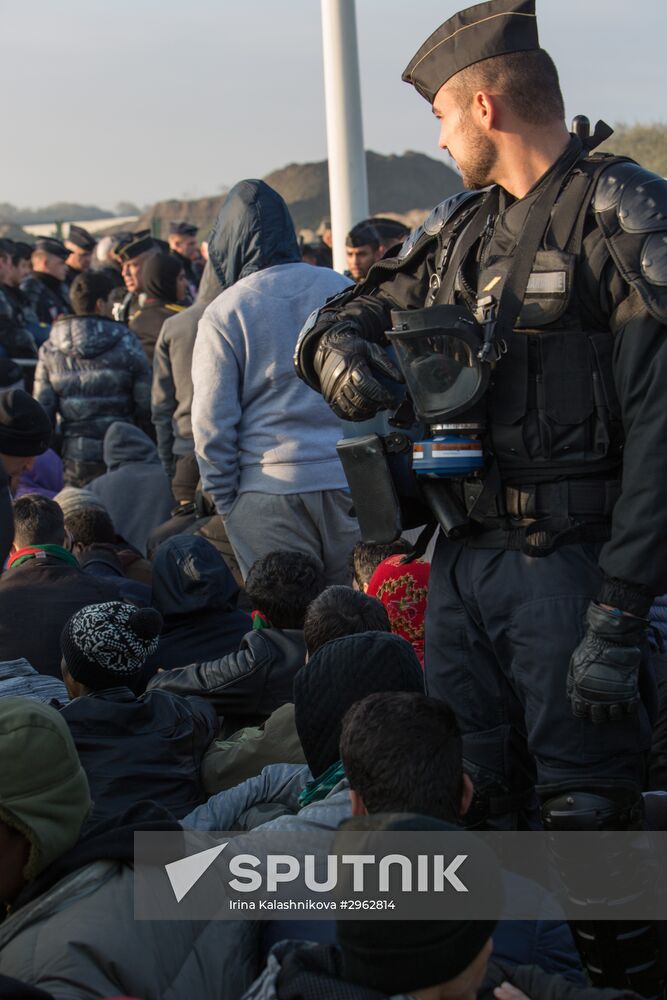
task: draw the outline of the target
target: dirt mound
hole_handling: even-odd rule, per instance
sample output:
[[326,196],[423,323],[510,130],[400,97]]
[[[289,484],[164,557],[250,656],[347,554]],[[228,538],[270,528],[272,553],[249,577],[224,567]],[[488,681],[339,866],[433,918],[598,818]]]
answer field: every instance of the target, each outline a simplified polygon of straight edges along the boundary
[[[396,216],[414,218],[413,213],[424,213],[446,197],[461,190],[462,185],[458,174],[440,161],[416,152],[387,156],[368,151],[366,155],[371,215],[389,213]],[[265,181],[282,195],[288,205],[297,229],[315,229],[323,218],[329,216],[329,196],[327,160],[315,163],[291,164],[266,176]],[[199,226],[201,238],[206,235],[225,199],[225,195],[188,201],[171,200],[159,202],[142,215],[135,229],[153,227],[156,235],[166,236],[169,221],[185,219]]]

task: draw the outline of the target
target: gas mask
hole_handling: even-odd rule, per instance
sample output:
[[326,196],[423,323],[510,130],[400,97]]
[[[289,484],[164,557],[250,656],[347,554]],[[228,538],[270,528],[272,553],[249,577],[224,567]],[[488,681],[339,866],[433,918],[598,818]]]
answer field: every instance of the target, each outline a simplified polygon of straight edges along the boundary
[[480,300],[475,314],[462,305],[441,305],[419,310],[391,312],[393,327],[386,335],[405,378],[416,416],[429,428],[428,437],[413,444],[413,470],[417,475],[435,478],[465,477],[483,469],[484,463],[481,439],[486,427],[484,396],[488,388],[493,368],[505,350],[504,342],[495,340],[495,304],[492,296]]

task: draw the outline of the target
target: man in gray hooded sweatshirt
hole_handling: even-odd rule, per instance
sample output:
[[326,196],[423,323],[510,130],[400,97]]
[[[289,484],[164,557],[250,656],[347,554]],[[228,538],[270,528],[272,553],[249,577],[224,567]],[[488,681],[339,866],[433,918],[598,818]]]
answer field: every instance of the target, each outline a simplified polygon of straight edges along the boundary
[[300,328],[311,313],[350,282],[332,270],[302,263],[293,226],[285,201],[261,180],[245,180],[236,185],[228,196],[211,235],[208,258],[224,290],[208,307],[199,323],[193,358],[192,432],[204,488],[211,495],[220,514],[244,576],[254,561],[271,551],[290,549],[310,553],[321,563],[328,583],[348,583],[348,555],[358,538],[357,521],[350,516],[351,500],[335,447],[342,434],[340,424],[320,398],[305,387],[295,375],[292,358]]

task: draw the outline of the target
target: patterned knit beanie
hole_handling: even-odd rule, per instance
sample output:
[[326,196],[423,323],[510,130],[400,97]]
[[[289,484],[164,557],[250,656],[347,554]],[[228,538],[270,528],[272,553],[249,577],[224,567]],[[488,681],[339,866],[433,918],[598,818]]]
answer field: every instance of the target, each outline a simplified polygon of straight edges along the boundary
[[411,643],[423,668],[424,664],[424,631],[430,569],[430,564],[423,561],[402,562],[404,556],[399,554],[388,557],[377,568],[369,581],[367,593],[381,601],[387,610],[392,632],[402,637]]
[[163,622],[161,614],[152,608],[138,609],[131,605],[120,602],[108,602],[84,607],[70,617],[61,634],[62,653],[69,672],[73,679],[94,690],[127,684],[140,671],[148,657],[156,651]]

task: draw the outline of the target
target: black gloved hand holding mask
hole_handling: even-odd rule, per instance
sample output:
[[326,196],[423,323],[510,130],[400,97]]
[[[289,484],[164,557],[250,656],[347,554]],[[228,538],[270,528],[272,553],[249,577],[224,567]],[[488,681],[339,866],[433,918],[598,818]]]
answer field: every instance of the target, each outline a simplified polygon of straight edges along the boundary
[[379,345],[363,340],[354,324],[343,322],[335,325],[321,337],[314,359],[313,366],[320,383],[322,395],[339,418],[347,420],[360,421],[372,418],[379,410],[396,408],[397,399],[377,380],[376,375],[403,384],[403,376]]

